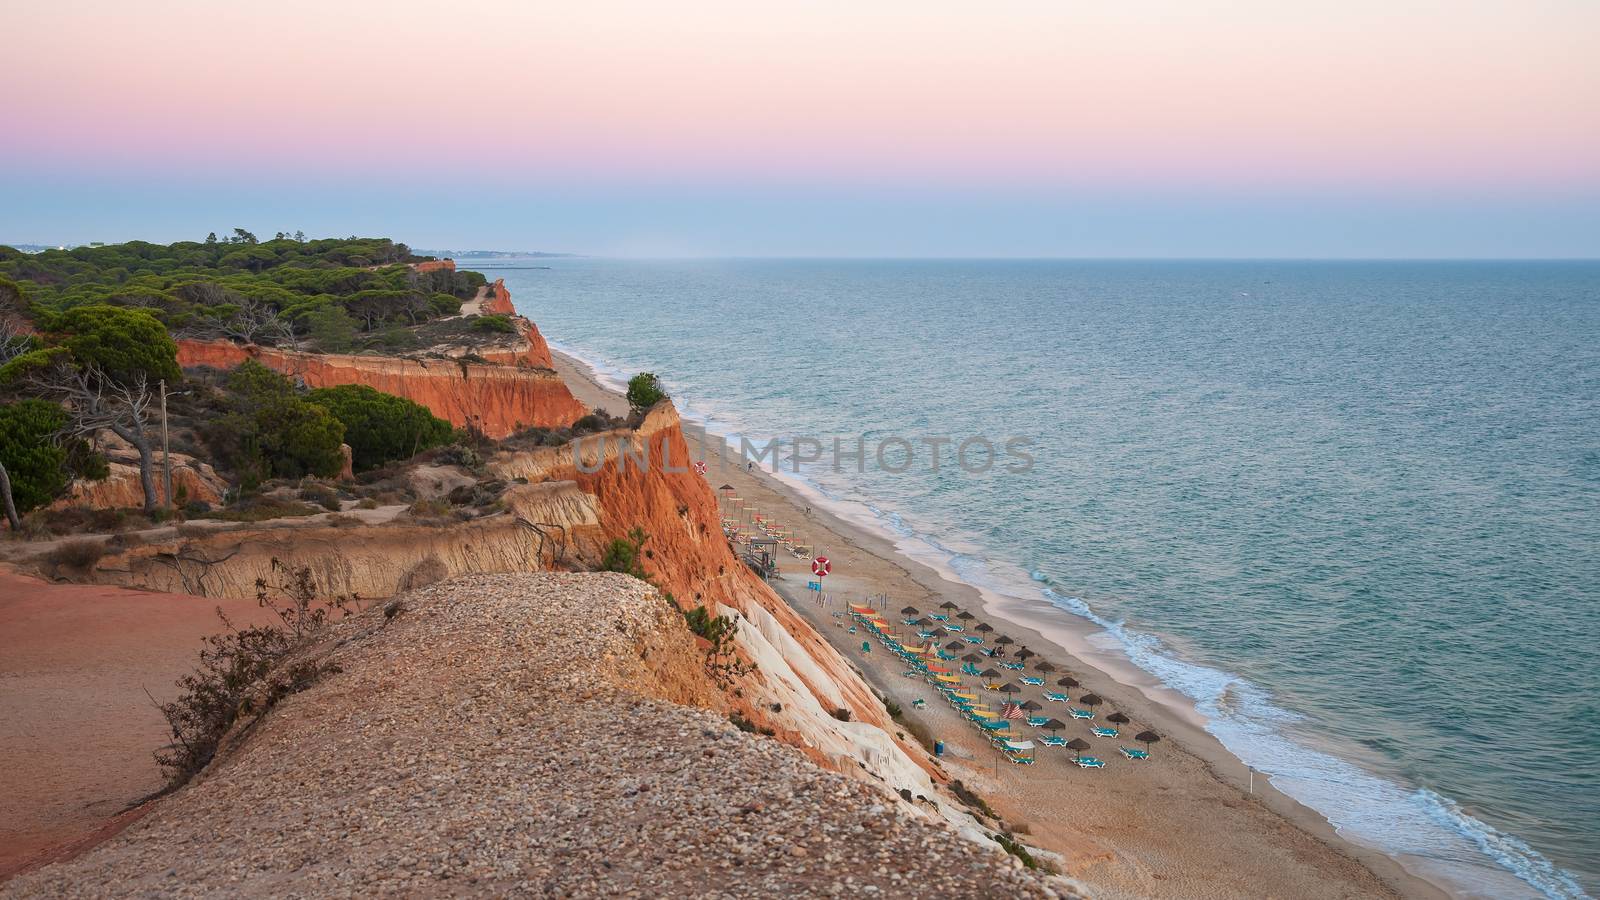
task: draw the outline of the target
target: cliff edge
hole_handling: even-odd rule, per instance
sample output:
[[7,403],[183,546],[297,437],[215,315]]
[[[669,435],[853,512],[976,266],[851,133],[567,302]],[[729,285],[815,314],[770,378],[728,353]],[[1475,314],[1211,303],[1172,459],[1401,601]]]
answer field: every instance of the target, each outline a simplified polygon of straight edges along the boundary
[[392,618],[380,607],[340,623],[312,653],[329,673],[246,728],[202,775],[119,835],[73,860],[18,877],[0,888],[3,896],[410,894],[414,895],[743,896],[858,894],[1053,897],[1065,886],[1021,868],[1010,858],[910,812],[865,784],[819,768],[781,742],[740,732],[719,715],[685,705],[712,701],[718,692],[680,615],[655,591],[634,579],[614,574],[538,574],[461,577],[405,594]]

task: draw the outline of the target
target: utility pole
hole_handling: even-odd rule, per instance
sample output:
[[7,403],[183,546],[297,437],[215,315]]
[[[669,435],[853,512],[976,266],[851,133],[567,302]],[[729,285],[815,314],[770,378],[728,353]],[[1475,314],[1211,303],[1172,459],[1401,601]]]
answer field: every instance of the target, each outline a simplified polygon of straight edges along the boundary
[[160,382],[160,403],[162,438],[163,470],[165,505],[169,512],[172,508],[172,473],[169,449],[169,436],[167,406],[167,391],[164,378]]

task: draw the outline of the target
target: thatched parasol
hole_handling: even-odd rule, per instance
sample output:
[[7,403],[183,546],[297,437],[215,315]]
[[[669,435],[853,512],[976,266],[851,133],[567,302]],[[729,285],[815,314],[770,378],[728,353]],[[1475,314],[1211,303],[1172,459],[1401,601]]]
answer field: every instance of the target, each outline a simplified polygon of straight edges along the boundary
[[1070,676],[1064,676],[1057,681],[1058,686],[1071,688],[1080,686],[1080,684],[1077,680]]
[[976,663],[981,661],[985,658],[975,653],[968,653],[961,657],[961,661],[969,663]]
[[1119,712],[1114,712],[1107,717],[1107,721],[1117,724],[1126,724],[1131,721],[1127,716]]
[[1008,645],[1016,642],[1008,636],[1003,635],[996,639],[995,643],[999,645]]
[[1058,719],[1052,718],[1041,727],[1051,731],[1057,731],[1065,727],[1065,723]]
[[1001,677],[1001,673],[993,668],[989,668],[980,673],[980,677],[987,678],[994,678]]
[[952,651],[964,648],[966,646],[963,642],[957,641],[953,641],[946,645],[944,649]]
[[957,619],[965,621],[970,620],[975,618],[975,616],[969,612],[963,611],[956,615]]
[[939,637],[948,636],[949,632],[941,627],[936,627],[930,630],[931,637]]
[[1160,740],[1160,736],[1152,731],[1144,731],[1136,735],[1134,739],[1139,741],[1145,743],[1148,751],[1149,745]]
[[1020,705],[1023,710],[1036,711],[1042,709],[1042,705],[1036,701],[1032,700],[1029,700]]
[[1075,751],[1077,755],[1077,758],[1081,758],[1082,751],[1090,749],[1091,745],[1086,740],[1079,738],[1075,738],[1067,742],[1066,747]]
[[916,607],[907,606],[900,611],[902,615],[917,615],[919,611]]
[[1019,660],[1025,660],[1038,654],[1024,647],[1015,653],[1015,658]]
[[1013,683],[1007,682],[1000,686],[999,691],[1003,693],[1020,693],[1022,689]]
[[1049,673],[1056,671],[1057,667],[1047,661],[1042,661],[1036,665],[1036,670],[1040,672]]
[[975,631],[986,633],[994,631],[993,627],[985,623],[981,623],[975,626]]
[[1090,707],[1096,706],[1104,702],[1103,698],[1096,694],[1091,693],[1080,697],[1079,702],[1085,706]]
[[924,627],[932,625],[933,621],[923,616],[914,622],[915,625]]
[[955,609],[959,609],[958,605],[950,601],[946,601],[940,605],[940,608],[948,610]]

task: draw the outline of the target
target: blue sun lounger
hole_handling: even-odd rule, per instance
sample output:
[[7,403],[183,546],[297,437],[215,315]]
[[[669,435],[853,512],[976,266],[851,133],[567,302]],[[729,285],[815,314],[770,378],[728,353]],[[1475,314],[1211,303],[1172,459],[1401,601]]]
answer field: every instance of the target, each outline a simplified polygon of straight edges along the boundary
[[1075,719],[1094,719],[1094,713],[1086,709],[1074,708],[1070,710],[1071,716]]
[[1150,757],[1148,751],[1129,748],[1124,746],[1120,748],[1121,753],[1130,760],[1146,760]]
[[1085,756],[1076,760],[1077,765],[1084,768],[1102,768],[1106,765],[1103,761],[1095,757],[1089,757]]
[[1090,729],[1097,736],[1107,738],[1116,738],[1119,734],[1118,729],[1104,727],[1095,726]]
[[1049,736],[1043,736],[1038,739],[1041,743],[1047,746],[1065,746],[1068,742],[1066,738],[1054,735]]
[[1032,727],[1041,727],[1050,721],[1047,717],[1043,717],[1031,716],[1026,720],[1028,725]]
[[962,640],[974,645],[983,643],[983,639],[975,636],[965,636]]
[[1042,686],[1044,683],[1043,679],[1029,676],[1022,676],[1019,680],[1028,685],[1033,686]]
[[1069,702],[1068,694],[1052,692],[1044,692],[1043,696],[1045,700],[1055,702]]

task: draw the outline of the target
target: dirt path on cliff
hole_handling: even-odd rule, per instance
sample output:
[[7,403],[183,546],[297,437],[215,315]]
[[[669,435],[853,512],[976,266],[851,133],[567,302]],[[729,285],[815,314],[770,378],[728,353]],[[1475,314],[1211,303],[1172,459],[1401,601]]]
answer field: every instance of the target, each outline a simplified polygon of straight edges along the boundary
[[93,835],[135,801],[161,788],[163,781],[151,753],[167,740],[166,725],[150,698],[164,703],[176,696],[175,680],[194,668],[202,638],[222,629],[216,613],[219,603],[237,624],[252,622],[259,612],[254,601],[223,601],[102,586],[56,585],[0,570],[0,762],[0,879],[8,876],[47,848]]

